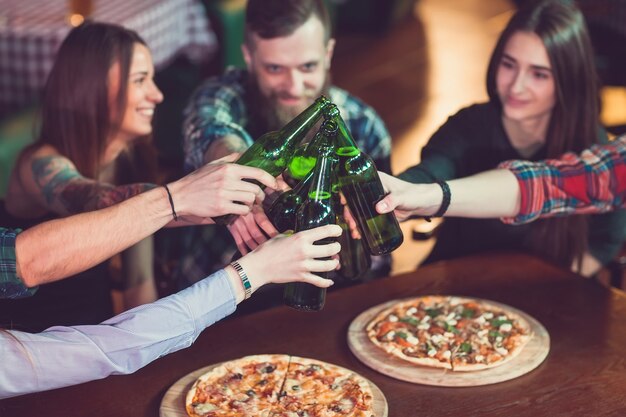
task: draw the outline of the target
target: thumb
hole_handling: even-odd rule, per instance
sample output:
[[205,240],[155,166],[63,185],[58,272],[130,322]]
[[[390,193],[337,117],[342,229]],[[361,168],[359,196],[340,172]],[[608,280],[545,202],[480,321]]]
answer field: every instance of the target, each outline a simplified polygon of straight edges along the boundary
[[394,201],[394,197],[390,194],[389,194],[376,204],[376,208],[377,212],[382,214],[390,212],[394,210],[397,204]]

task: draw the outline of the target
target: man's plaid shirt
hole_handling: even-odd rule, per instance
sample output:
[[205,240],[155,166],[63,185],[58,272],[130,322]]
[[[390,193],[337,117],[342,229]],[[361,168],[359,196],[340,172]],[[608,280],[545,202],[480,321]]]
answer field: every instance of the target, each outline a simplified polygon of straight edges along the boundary
[[0,298],[19,298],[31,296],[36,292],[37,288],[27,288],[16,274],[16,265],[15,242],[17,235],[21,230],[13,230],[0,227]]

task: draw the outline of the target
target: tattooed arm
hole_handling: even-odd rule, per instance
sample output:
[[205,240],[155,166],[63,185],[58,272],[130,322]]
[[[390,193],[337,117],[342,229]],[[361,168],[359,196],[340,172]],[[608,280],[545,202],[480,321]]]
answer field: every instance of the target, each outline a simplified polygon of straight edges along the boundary
[[43,208],[62,216],[108,207],[155,187],[154,184],[141,183],[119,186],[115,186],[82,176],[71,161],[55,152],[49,147],[42,147],[29,158],[24,159],[20,167],[20,177],[23,191]]
[[[8,212],[14,213],[29,214],[21,217],[33,217],[44,214],[42,210],[53,211],[62,215],[82,210],[91,210],[112,205],[156,186],[152,184],[137,184],[116,187],[85,178],[79,174],[72,163],[49,147],[46,152],[39,150],[33,155],[23,159],[19,167],[19,174],[14,173],[6,200]],[[192,219],[194,224],[213,222],[210,218],[229,214],[242,215],[249,212],[253,204],[262,201],[264,194],[260,187],[249,180],[253,180],[273,189],[277,188],[276,180],[269,174],[258,168],[232,164],[237,155],[233,155],[203,166],[179,180],[169,184],[175,208],[179,218]],[[184,221],[179,221],[168,224],[185,225]],[[40,208],[39,214],[34,208]]]

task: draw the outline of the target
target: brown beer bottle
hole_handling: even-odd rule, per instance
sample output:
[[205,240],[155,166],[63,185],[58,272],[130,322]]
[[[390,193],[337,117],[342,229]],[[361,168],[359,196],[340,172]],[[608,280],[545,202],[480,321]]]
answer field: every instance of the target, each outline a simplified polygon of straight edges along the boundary
[[337,170],[337,180],[341,191],[345,197],[351,212],[355,219],[368,250],[373,255],[379,255],[388,254],[400,246],[403,241],[403,235],[398,222],[393,212],[379,215],[374,206],[386,195],[376,168],[371,158],[359,149],[350,134],[335,104],[329,104],[324,111],[325,120],[334,120],[338,126],[338,130],[335,142],[336,146],[335,151],[339,159]]
[[[236,162],[238,164],[261,168],[270,174],[275,177],[282,173],[291,159],[297,145],[311,128],[319,119],[325,106],[331,103],[325,96],[320,96],[313,104],[303,111],[280,130],[266,133],[256,140],[253,145],[244,152]],[[237,216],[232,214],[217,217],[213,219],[217,224],[229,224],[236,219]]]
[[[307,198],[299,208],[296,217],[296,232],[311,229],[330,224],[335,224],[335,215],[332,200],[332,177],[333,165],[335,160],[331,146],[323,146],[316,165]],[[327,289],[318,287],[308,283],[295,282],[286,284],[284,291],[284,303],[294,308],[306,311],[318,311],[323,308]],[[336,239],[329,238],[314,242],[318,245],[332,243]],[[317,274],[324,278],[328,278],[328,272]]]

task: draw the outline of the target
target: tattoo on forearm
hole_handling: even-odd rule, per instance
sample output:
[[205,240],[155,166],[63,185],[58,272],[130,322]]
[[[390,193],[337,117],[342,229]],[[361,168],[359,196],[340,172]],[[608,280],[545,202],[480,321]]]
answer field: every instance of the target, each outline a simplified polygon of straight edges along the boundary
[[94,210],[110,206],[155,187],[155,185],[143,183],[118,186],[100,183],[94,180],[82,177],[67,159],[56,156],[35,159],[32,164],[32,168],[35,180],[40,188],[47,203],[52,209],[71,214]]
[[35,181],[42,191],[42,193],[48,204],[52,204],[54,200],[57,196],[60,188],[64,187],[67,183],[81,176],[74,167],[72,167],[68,161],[62,158],[55,156],[46,157],[34,159],[31,166]]

